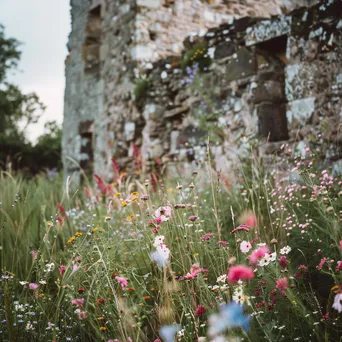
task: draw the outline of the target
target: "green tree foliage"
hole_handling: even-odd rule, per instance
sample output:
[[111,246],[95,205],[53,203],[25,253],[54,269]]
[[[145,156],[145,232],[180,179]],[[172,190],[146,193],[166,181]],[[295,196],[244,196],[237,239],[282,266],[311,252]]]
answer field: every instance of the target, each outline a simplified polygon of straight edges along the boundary
[[40,102],[38,97],[35,93],[23,94],[17,86],[12,84],[7,81],[7,75],[9,71],[17,68],[21,55],[19,48],[20,44],[15,38],[6,38],[4,26],[0,25],[0,143],[7,143],[16,144],[25,143],[26,141],[24,132],[27,126],[32,123],[36,123],[45,109],[44,105]]

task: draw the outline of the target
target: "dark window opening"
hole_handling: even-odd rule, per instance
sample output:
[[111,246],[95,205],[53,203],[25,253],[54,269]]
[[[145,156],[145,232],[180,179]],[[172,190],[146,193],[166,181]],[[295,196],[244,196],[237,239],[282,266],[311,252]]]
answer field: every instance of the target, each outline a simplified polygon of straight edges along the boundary
[[83,46],[83,58],[85,62],[85,72],[91,74],[96,75],[100,75],[100,51],[102,31],[101,30],[101,20],[102,22],[101,13],[101,7],[100,5],[89,11],[88,20],[86,31],[86,37]]
[[281,36],[276,38],[266,41],[256,45],[256,51],[258,67],[258,79],[257,86],[254,90],[254,102],[259,121],[258,124],[259,130],[259,134],[270,141],[277,141],[288,140],[288,132],[286,112],[285,77],[285,67],[287,63],[286,54],[287,36]]
[[93,151],[93,140],[94,124],[92,120],[87,120],[89,121],[84,121],[80,122],[79,127],[79,134],[81,138],[80,159],[80,166],[87,175],[92,175],[93,171],[94,158]]

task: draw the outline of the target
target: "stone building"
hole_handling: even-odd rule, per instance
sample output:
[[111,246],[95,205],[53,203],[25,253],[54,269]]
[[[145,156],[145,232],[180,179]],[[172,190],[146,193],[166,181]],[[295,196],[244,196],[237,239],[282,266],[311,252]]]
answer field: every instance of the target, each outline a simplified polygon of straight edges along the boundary
[[[341,140],[340,126],[342,81],[341,60],[342,56],[341,35],[342,21],[339,15],[341,8],[341,0],[316,1],[252,0],[121,0],[71,0],[72,28],[68,44],[69,54],[66,60],[66,80],[63,137],[63,161],[66,174],[79,174],[79,169],[90,170],[110,179],[112,156],[123,166],[129,166],[138,150],[147,166],[158,161],[171,166],[177,161],[202,160],[205,153],[203,138],[207,133],[199,123],[200,119],[195,112],[202,106],[204,96],[212,118],[206,121],[209,129],[213,127],[219,132],[220,141],[212,146],[214,160],[219,168],[229,168],[236,159],[245,154],[247,137],[260,136],[259,151],[264,157],[287,142],[305,154],[304,145],[313,142],[320,145],[327,157],[334,161],[342,157],[335,147]],[[196,71],[196,63],[183,64],[199,45],[197,53],[202,53],[211,61],[204,70]],[[192,85],[195,71],[199,88]]]

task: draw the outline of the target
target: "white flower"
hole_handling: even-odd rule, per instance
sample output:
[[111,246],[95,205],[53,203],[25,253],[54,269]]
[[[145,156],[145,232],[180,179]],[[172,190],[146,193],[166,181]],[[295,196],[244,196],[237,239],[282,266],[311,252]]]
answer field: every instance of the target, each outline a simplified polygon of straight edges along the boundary
[[23,286],[29,283],[26,281],[19,281],[19,283]]
[[276,261],[276,256],[277,256],[276,252],[274,252],[270,254],[270,261]]
[[163,244],[165,237],[161,235],[160,236],[156,236],[155,239],[153,246],[156,247],[161,246],[159,245],[163,245]]
[[46,285],[48,283],[44,280],[40,280],[39,283],[43,285]]
[[227,276],[228,275],[222,275],[217,278],[217,283],[221,282],[224,283],[226,282]]
[[242,305],[244,304],[247,298],[247,296],[242,293],[233,293],[233,294],[232,298],[235,303]]
[[169,261],[170,257],[170,250],[164,245],[159,245],[156,249],[156,251],[152,253],[151,254],[151,259],[157,263],[158,265],[162,267],[167,265]]
[[332,307],[340,313],[342,312],[342,293],[338,293],[338,295],[337,293],[334,299],[334,302],[332,306]]
[[51,264],[47,264],[46,263],[44,272],[48,273],[53,271],[55,267],[54,263],[49,263]]
[[270,261],[270,254],[266,253],[259,261],[258,266],[259,266],[263,267],[268,265]]
[[240,245],[240,249],[243,254],[244,252],[244,254],[249,252],[250,249],[252,249],[252,247],[251,243],[246,241],[242,241]]
[[291,247],[290,246],[286,246],[281,249],[280,250],[280,254],[284,255],[289,253],[291,251]]

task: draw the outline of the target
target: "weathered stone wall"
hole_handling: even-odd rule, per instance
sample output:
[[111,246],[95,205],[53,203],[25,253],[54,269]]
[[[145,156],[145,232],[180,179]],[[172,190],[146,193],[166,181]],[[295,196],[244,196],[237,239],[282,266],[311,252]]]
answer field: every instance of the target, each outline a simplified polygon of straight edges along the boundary
[[[86,168],[90,169],[110,179],[111,174],[111,157],[115,158],[121,165],[130,167],[135,145],[140,149],[148,168],[154,163],[168,165],[169,169],[178,161],[191,162],[204,160],[206,152],[204,142],[209,131],[214,161],[219,168],[228,169],[233,167],[239,158],[248,157],[248,152],[255,144],[258,136],[259,153],[265,156],[286,142],[303,152],[305,143],[316,144],[327,158],[334,160],[341,158],[339,151],[331,147],[340,140],[341,82],[341,23],[338,16],[339,0],[330,0],[307,9],[301,8],[290,14],[283,14],[267,19],[249,17],[241,18],[246,15],[267,17],[314,1],[302,0],[287,2],[276,0],[245,1],[153,0],[120,1],[104,0],[71,0],[73,25],[69,43],[70,54],[66,62],[66,81],[63,151],[65,170],[68,175],[75,170],[74,164],[68,161],[69,156]],[[189,51],[200,43],[212,61],[211,65],[200,73],[192,63],[191,68],[184,68],[184,61]],[[136,80],[145,78],[145,88],[142,98],[136,99]]]
[[[301,154],[305,154],[305,146],[317,148],[326,161],[333,162],[342,157],[341,151],[338,147],[341,143],[341,50],[341,22],[338,12],[338,1],[331,1],[323,5],[318,5],[311,8],[298,10],[289,15],[284,15],[268,20],[255,20],[246,18],[209,30],[204,37],[193,38],[194,41],[205,40],[208,45],[208,53],[214,57],[209,71],[196,76],[197,87],[190,85],[193,81],[193,75],[186,75],[175,62],[176,57],[170,57],[155,64],[149,76],[152,81],[143,106],[144,119],[147,121],[143,131],[144,136],[142,149],[145,159],[152,161],[159,157],[170,164],[171,160],[199,161],[205,157],[205,145],[203,141],[208,133],[202,129],[200,124],[201,118],[193,112],[198,108],[205,112],[203,101],[209,97],[212,103],[208,114],[207,125],[208,129],[215,127],[220,143],[211,147],[216,165],[220,168],[228,170],[241,158],[248,156],[247,152],[251,145],[248,137],[258,136],[259,152],[267,161],[268,153],[272,154],[286,143]],[[217,111],[219,115],[213,120],[210,116]]]

